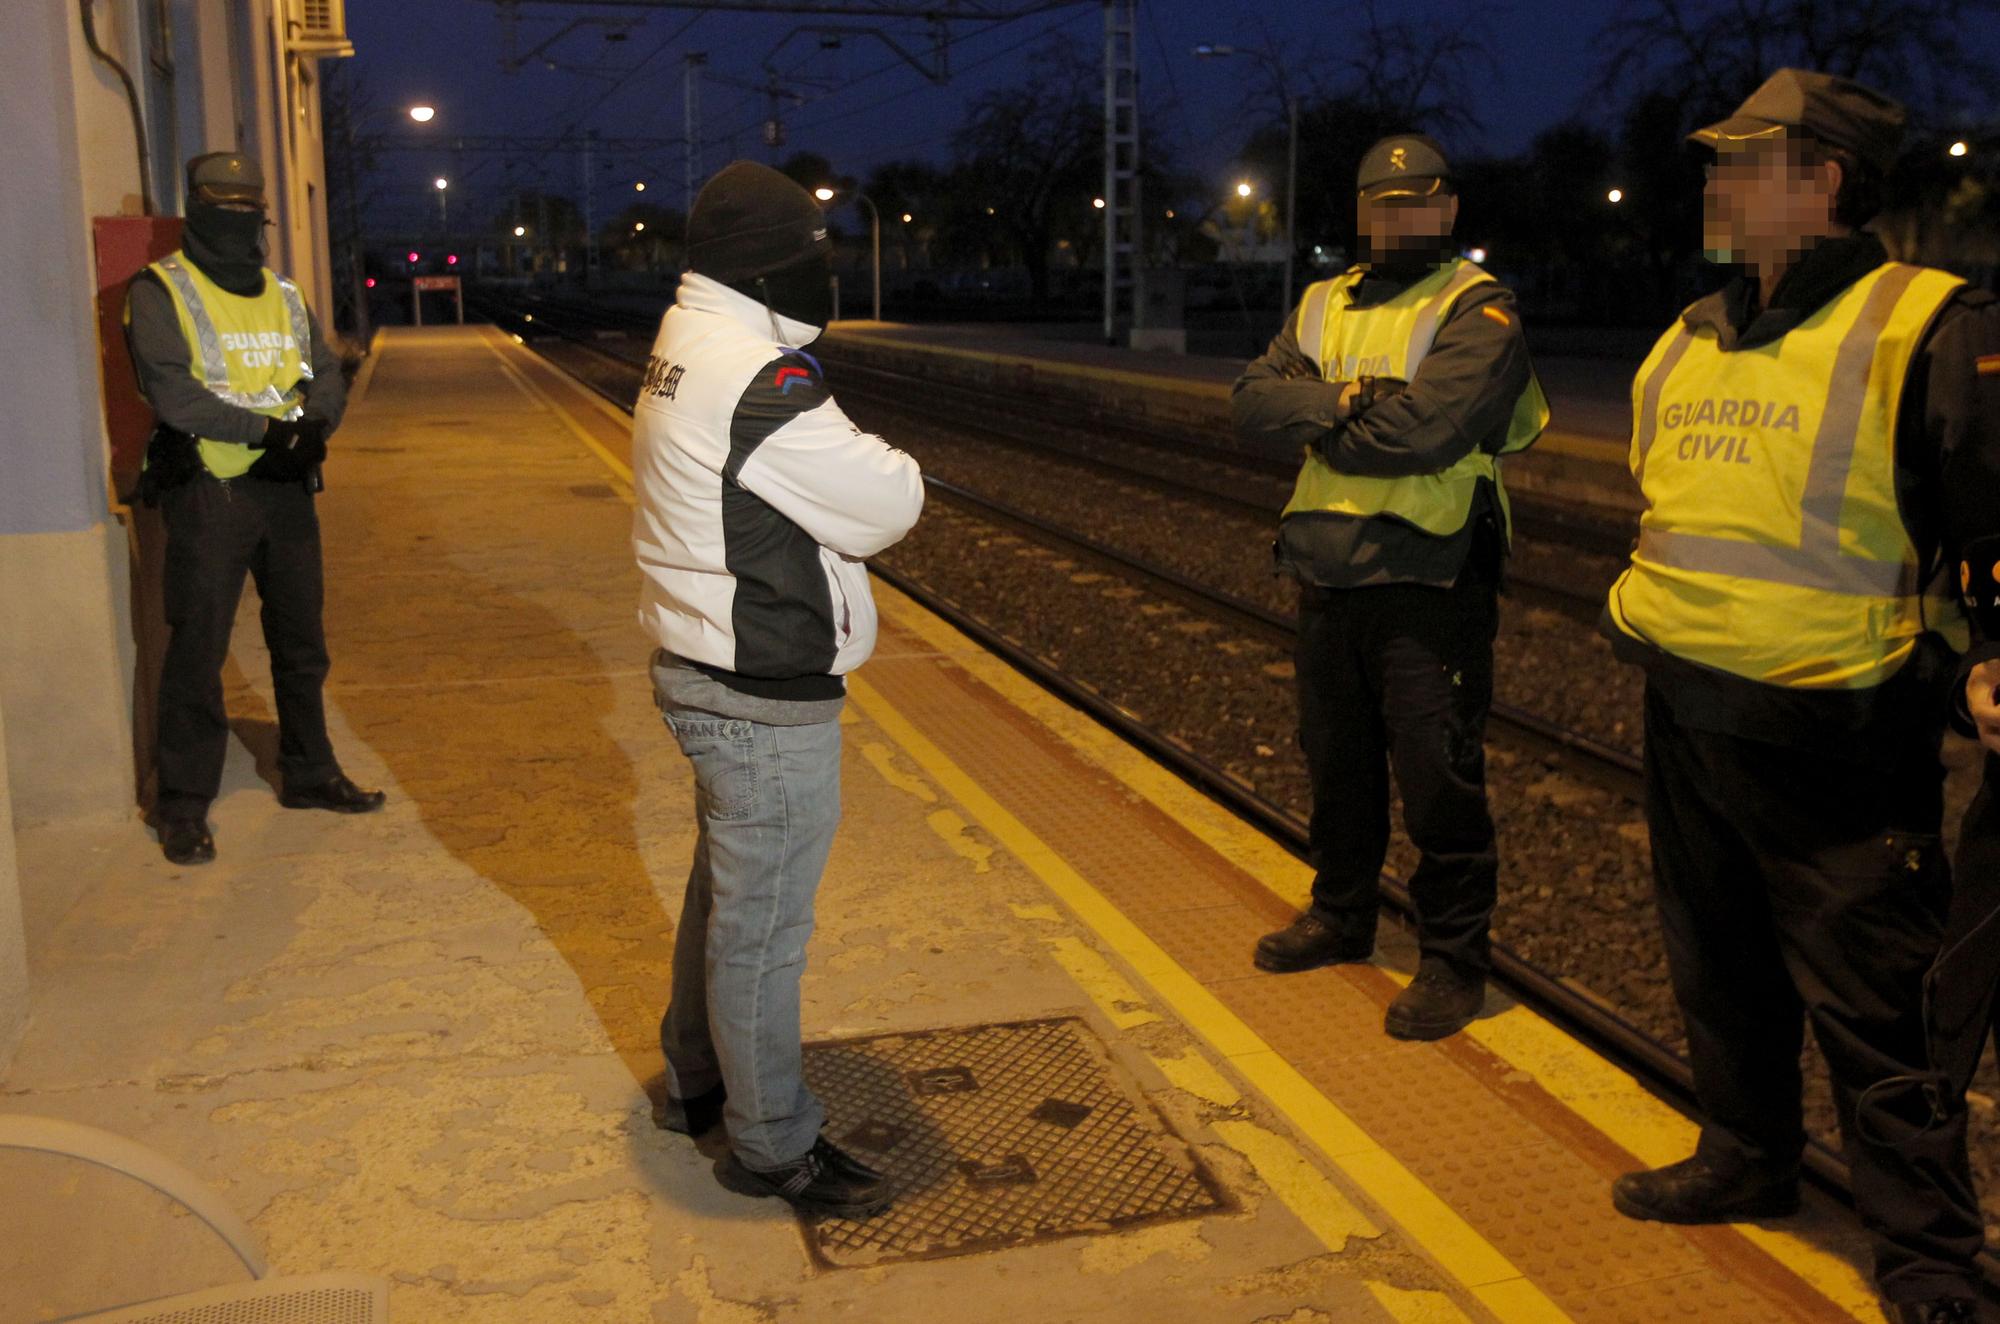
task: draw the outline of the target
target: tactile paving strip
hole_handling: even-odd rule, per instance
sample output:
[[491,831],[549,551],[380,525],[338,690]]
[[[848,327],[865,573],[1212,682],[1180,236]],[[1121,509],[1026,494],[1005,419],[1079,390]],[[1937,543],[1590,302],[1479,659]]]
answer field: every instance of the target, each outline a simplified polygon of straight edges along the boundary
[[[879,658],[868,674],[871,685],[1010,812],[1214,994],[1323,1094],[1454,1209],[1579,1324],[1624,1318],[1679,1319],[1692,1299],[1705,1301],[1704,1321],[1847,1320],[1846,1314],[1735,1232],[1634,1223],[1613,1213],[1608,1197],[1609,1177],[1632,1160],[1613,1155],[1614,1167],[1557,1141],[1550,1128],[1453,1059],[1463,1045],[1399,1045],[1381,1034],[1381,1002],[1367,990],[1373,973],[1331,970],[1281,977],[1233,973],[1223,931],[1241,943],[1259,924],[1282,924],[1290,912],[1191,833],[1150,805],[1135,800],[1023,713],[947,658],[911,650]],[[1244,913],[1226,926],[1213,919],[1232,905]],[[1536,1109],[1561,1109],[1545,1096]]]
[[1034,1240],[1209,1213],[1227,1207],[1217,1184],[1149,1106],[1121,1088],[1100,1045],[1078,1018],[1064,1018],[813,1044],[805,1050],[805,1078],[829,1111],[831,1138],[889,1176],[897,1195],[890,1210],[869,1220],[807,1220],[808,1243],[819,1260],[837,1268],[964,1253]]

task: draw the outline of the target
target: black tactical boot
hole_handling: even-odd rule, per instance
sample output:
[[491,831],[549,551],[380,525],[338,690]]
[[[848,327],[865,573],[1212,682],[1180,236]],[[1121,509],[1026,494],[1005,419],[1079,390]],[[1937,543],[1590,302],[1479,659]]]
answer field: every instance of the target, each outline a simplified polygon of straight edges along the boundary
[[885,1179],[820,1136],[805,1156],[774,1169],[758,1170],[746,1167],[732,1152],[722,1169],[723,1184],[744,1195],[781,1197],[802,1213],[857,1219],[868,1218],[888,1208],[893,1196]]
[[664,1129],[693,1137],[702,1136],[720,1123],[726,1098],[726,1086],[719,1084],[709,1090],[683,1099],[669,1098],[666,1103],[656,1110],[656,1123]]
[[321,785],[294,790],[288,786],[279,796],[281,805],[291,809],[316,809],[351,814],[372,812],[383,807],[386,799],[385,793],[379,790],[363,790],[344,775],[337,775]]
[[1271,972],[1285,973],[1303,971],[1327,964],[1367,961],[1373,953],[1374,941],[1372,915],[1365,928],[1359,925],[1331,925],[1308,909],[1284,929],[1264,935],[1257,943],[1253,960],[1257,968]]
[[1898,1303],[1891,1306],[1893,1324],[1975,1324],[1979,1317],[1976,1300],[1970,1297],[1951,1296],[1906,1303]]
[[157,823],[158,838],[166,860],[177,865],[189,865],[210,862],[216,858],[215,844],[207,824],[201,816],[176,815],[160,818]]
[[1613,1181],[1612,1200],[1616,1210],[1630,1218],[1678,1224],[1709,1224],[1782,1217],[1796,1212],[1799,1206],[1797,1172],[1779,1173],[1752,1167],[1728,1169],[1718,1166],[1698,1153],[1684,1160],[1661,1168],[1625,1174]]
[[1485,985],[1483,976],[1465,973],[1440,956],[1421,957],[1419,968],[1411,983],[1394,999],[1385,1014],[1384,1029],[1390,1038],[1426,1041],[1444,1038],[1467,1026],[1483,1009]]

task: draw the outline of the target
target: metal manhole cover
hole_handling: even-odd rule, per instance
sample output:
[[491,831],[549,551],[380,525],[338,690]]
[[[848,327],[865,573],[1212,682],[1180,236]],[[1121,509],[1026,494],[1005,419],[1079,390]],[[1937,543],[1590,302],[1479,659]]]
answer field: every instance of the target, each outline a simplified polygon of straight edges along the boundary
[[866,1221],[806,1219],[806,1238],[816,1260],[836,1268],[981,1251],[1035,1240],[1205,1214],[1228,1207],[1219,1185],[1148,1103],[1132,1094],[1115,1078],[1106,1052],[1079,1018],[1061,1018],[808,1045],[804,1056],[806,1079],[828,1109],[830,1137],[888,1175],[898,1194],[891,1210]]

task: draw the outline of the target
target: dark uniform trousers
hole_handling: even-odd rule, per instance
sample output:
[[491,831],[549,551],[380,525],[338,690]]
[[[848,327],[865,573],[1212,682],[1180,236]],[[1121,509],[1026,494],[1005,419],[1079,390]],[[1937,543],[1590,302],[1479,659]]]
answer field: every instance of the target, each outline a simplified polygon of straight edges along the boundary
[[159,813],[201,812],[218,793],[228,738],[221,674],[246,573],[254,579],[262,604],[261,621],[270,657],[280,736],[278,765],[287,788],[319,785],[340,773],[325,727],[322,687],[330,665],[322,627],[323,583],[319,529],[313,497],[297,482],[269,482],[247,476],[224,482],[205,474],[165,494],[161,505],[167,528],[163,597],[170,633],[160,686],[157,760]]
[[1484,973],[1489,965],[1488,926],[1496,899],[1497,847],[1485,791],[1484,727],[1492,696],[1494,640],[1498,617],[1495,576],[1470,567],[1454,588],[1394,584],[1344,589],[1301,587],[1296,665],[1301,739],[1313,789],[1309,852],[1315,872],[1311,909],[1344,932],[1372,932],[1379,908],[1378,885],[1390,834],[1390,764],[1402,797],[1405,830],[1422,857],[1409,882],[1423,954],[1445,957],[1469,973]]
[[[1966,1156],[1964,1115],[1932,1126],[1918,1091],[1891,1088],[1872,1097],[1869,1127],[1856,1130],[1856,1101],[1869,1086],[1923,1069],[1926,1059],[1922,980],[1937,953],[1951,887],[1939,839],[1942,774],[1936,729],[1910,731],[1899,747],[1848,760],[1682,725],[1658,690],[1649,686],[1645,703],[1646,804],[1663,937],[1703,1115],[1699,1152],[1721,1166],[1753,1164],[1778,1173],[1796,1169],[1803,1147],[1800,1055],[1806,1018],[1828,1065],[1857,1206],[1874,1245],[1877,1279],[1889,1300],[1906,1301],[1964,1290],[1966,1269],[1983,1236]],[[1894,1130],[1900,1145],[1878,1143]]]

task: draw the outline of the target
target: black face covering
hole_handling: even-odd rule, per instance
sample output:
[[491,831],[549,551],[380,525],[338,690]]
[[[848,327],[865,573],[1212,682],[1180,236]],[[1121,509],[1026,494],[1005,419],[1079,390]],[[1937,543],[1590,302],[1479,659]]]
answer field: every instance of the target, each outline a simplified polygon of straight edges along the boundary
[[1393,278],[1416,277],[1451,259],[1457,250],[1453,238],[1448,234],[1441,236],[1402,236],[1367,239],[1366,246],[1369,269],[1375,273]]
[[761,302],[781,316],[821,329],[830,323],[833,313],[831,283],[832,266],[830,254],[816,253],[803,260],[758,277],[736,283],[731,287]]
[[212,280],[227,292],[252,298],[263,292],[264,214],[261,210],[241,210],[192,200],[187,207],[182,240],[183,251]]

